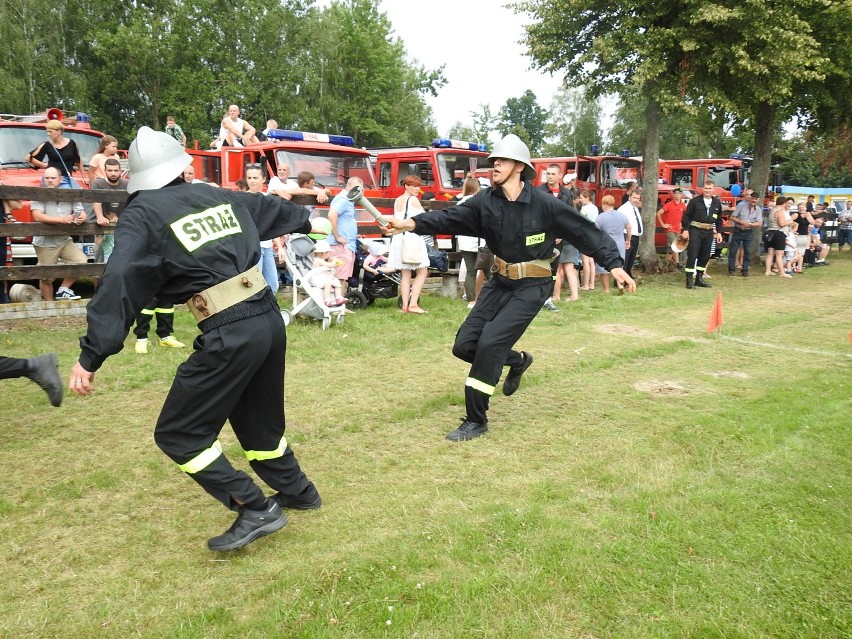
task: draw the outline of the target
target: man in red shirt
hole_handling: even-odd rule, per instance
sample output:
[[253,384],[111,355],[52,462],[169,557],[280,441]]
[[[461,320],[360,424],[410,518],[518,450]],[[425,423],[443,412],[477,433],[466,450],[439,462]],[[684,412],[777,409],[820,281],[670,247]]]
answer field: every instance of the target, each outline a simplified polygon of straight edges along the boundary
[[681,233],[681,222],[686,205],[683,199],[683,191],[679,186],[672,190],[673,199],[668,201],[662,208],[657,211],[656,218],[657,226],[664,228],[666,231],[667,243],[667,260],[673,263],[676,268],[680,269],[681,267],[679,254],[672,251],[671,246],[674,241]]

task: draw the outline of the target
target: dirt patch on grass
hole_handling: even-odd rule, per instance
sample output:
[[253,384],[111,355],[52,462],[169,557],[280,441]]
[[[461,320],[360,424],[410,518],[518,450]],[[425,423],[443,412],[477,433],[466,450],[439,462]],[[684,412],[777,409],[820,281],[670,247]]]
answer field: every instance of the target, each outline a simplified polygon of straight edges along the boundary
[[8,320],[0,321],[0,332],[13,332],[25,330],[31,331],[40,330],[66,329],[86,326],[86,318],[84,314],[80,316],[62,316],[46,318],[35,318]]
[[643,329],[627,325],[613,324],[604,324],[595,326],[595,330],[604,333],[634,337],[652,337],[654,334]]
[[726,377],[738,379],[750,379],[750,374],[740,371],[722,371],[715,371],[709,374],[715,377]]
[[676,382],[655,380],[644,380],[634,383],[634,388],[640,391],[658,395],[673,395],[686,394],[688,390]]

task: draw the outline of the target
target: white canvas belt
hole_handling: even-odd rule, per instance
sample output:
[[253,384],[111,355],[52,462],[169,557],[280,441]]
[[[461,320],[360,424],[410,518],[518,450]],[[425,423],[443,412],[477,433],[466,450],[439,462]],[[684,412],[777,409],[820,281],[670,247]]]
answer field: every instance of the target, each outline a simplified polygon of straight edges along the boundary
[[198,322],[202,321],[255,295],[264,289],[267,284],[259,268],[256,266],[246,271],[192,296],[185,304]]

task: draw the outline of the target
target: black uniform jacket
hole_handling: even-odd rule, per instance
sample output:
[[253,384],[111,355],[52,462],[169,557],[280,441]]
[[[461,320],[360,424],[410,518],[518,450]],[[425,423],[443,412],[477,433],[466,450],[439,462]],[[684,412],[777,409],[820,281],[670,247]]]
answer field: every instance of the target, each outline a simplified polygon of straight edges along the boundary
[[699,195],[691,199],[687,204],[682,220],[682,228],[685,230],[690,230],[689,225],[693,221],[705,224],[714,224],[716,232],[721,232],[722,222],[722,207],[720,198],[714,196],[711,201],[710,209],[708,212],[703,196]]
[[424,235],[443,234],[466,235],[484,238],[488,246],[496,256],[511,264],[538,259],[552,260],[556,237],[569,242],[582,253],[593,257],[595,261],[608,270],[622,267],[623,263],[614,241],[594,224],[579,214],[577,210],[542,190],[525,183],[517,201],[508,201],[500,187],[487,188],[460,204],[446,209],[422,213],[414,218],[416,233]]
[[177,182],[160,189],[141,191],[131,197],[116,227],[114,251],[105,269],[101,286],[87,307],[88,332],[81,340],[81,366],[91,372],[97,370],[108,356],[120,351],[129,329],[139,311],[155,297],[165,304],[184,303],[193,295],[258,265],[260,254],[259,241],[295,232],[308,233],[311,229],[308,210],[276,196],[232,191],[208,185]]
[[[573,206],[575,198],[573,191],[560,184],[558,194],[556,198],[570,206]],[[548,184],[545,183],[536,188],[541,190],[552,197],[553,195]]]

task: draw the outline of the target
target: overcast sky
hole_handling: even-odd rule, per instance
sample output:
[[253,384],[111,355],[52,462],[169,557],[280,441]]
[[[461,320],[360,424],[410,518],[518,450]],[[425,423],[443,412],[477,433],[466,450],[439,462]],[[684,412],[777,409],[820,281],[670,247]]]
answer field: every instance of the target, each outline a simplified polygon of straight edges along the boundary
[[428,97],[439,133],[444,137],[455,122],[472,125],[471,111],[480,111],[480,104],[489,104],[494,116],[508,99],[521,97],[528,88],[534,92],[541,108],[549,109],[554,95],[561,83],[561,77],[530,70],[530,59],[524,55],[524,47],[518,43],[523,34],[522,18],[504,6],[503,0],[430,0],[422,4],[401,0],[381,0],[380,8],[389,18],[395,34],[403,41],[409,57],[428,69],[436,69],[442,65],[447,83],[440,91],[437,98]]

